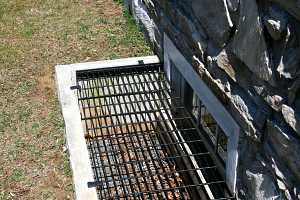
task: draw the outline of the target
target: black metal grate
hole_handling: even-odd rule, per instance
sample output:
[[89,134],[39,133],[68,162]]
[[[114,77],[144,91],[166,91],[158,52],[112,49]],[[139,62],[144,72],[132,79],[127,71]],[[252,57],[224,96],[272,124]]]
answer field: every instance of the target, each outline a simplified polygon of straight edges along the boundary
[[[197,137],[200,133],[192,117],[183,106],[173,105],[172,101],[181,99],[171,95],[171,88],[161,68],[161,64],[144,65],[77,72],[78,96],[82,119],[85,129],[85,134],[95,179],[94,183],[89,183],[89,187],[96,187],[100,199],[203,199],[207,198],[220,199],[233,199],[230,195],[224,180],[220,175],[217,166],[210,160],[210,153],[204,147],[201,137]],[[172,118],[172,112],[181,112],[180,117]]]

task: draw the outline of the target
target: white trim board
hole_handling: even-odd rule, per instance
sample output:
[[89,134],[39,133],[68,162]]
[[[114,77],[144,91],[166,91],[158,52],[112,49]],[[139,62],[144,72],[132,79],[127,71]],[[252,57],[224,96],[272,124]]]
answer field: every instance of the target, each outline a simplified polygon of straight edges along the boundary
[[170,80],[170,73],[171,62],[173,63],[184,78],[190,85],[199,98],[209,111],[228,138],[227,150],[228,154],[226,164],[226,182],[232,192],[235,193],[236,185],[236,172],[238,160],[238,142],[240,130],[239,126],[232,117],[222,104],[216,97],[205,83],[201,79],[197,73],[176,47],[166,34],[164,34],[164,68],[166,72],[168,79]]
[[138,65],[141,60],[145,64],[150,64],[159,63],[159,60],[157,56],[148,56],[146,57],[139,57],[93,62],[72,64],[68,65],[58,65],[55,67],[56,75],[56,81],[59,99],[61,106],[65,124],[65,135],[70,157],[71,168],[73,173],[73,181],[75,189],[75,198],[78,200],[98,200],[97,193],[95,188],[88,188],[88,182],[94,181],[93,173],[84,136],[84,132],[80,116],[80,112],[76,92],[70,89],[70,87],[76,85],[76,71],[106,68],[110,68],[123,66]]

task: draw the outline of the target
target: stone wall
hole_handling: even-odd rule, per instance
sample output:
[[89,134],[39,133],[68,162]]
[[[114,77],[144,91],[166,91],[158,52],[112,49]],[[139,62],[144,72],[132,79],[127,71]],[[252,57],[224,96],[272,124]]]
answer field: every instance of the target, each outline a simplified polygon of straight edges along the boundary
[[237,191],[238,197],[242,199],[300,199],[300,0],[157,0],[127,0],[125,3],[145,32],[156,53],[163,59],[163,33],[166,33],[211,89],[239,124],[243,130],[239,146],[239,157]]

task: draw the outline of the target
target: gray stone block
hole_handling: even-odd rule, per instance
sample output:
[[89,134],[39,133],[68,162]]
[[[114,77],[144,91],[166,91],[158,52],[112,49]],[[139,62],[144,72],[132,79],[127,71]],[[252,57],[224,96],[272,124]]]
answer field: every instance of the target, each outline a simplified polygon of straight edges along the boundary
[[293,16],[298,20],[300,20],[300,1],[298,0],[270,0],[277,3],[285,9]]
[[206,31],[209,37],[213,41],[219,46],[221,47],[225,46],[225,45],[229,38],[231,28],[233,25],[228,11],[226,2],[222,0],[192,0],[192,4],[191,6],[195,15]]
[[271,78],[272,72],[270,65],[270,61],[264,36],[260,17],[257,6],[255,1],[251,0],[245,0],[240,2],[241,6],[239,24],[237,28],[237,31],[233,39],[232,46],[232,50],[239,59],[247,65],[250,70],[263,80],[267,81]]

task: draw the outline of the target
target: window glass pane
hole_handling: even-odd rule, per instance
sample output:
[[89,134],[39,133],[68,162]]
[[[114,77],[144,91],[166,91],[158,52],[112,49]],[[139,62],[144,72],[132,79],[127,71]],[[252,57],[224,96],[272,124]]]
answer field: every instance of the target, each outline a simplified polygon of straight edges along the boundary
[[201,123],[202,127],[207,133],[213,144],[216,145],[216,127],[217,125],[214,119],[204,106],[202,106],[201,109]]
[[227,147],[228,139],[224,132],[221,130],[220,129],[218,136],[219,134],[218,139],[218,152],[219,156],[224,160],[222,161],[226,161],[227,157]]
[[204,105],[203,104],[202,106],[200,101],[198,99],[198,105],[201,105],[198,109],[194,109],[194,115],[199,115],[200,113],[200,124],[203,129],[214,146],[213,147],[213,148],[223,161],[226,162],[227,156],[227,145],[228,139],[226,135],[222,130],[214,119],[213,117],[208,111]]
[[193,93],[192,106],[192,113],[195,118],[195,119],[199,120],[199,114],[200,108],[199,110],[200,106],[200,101],[195,93]]

